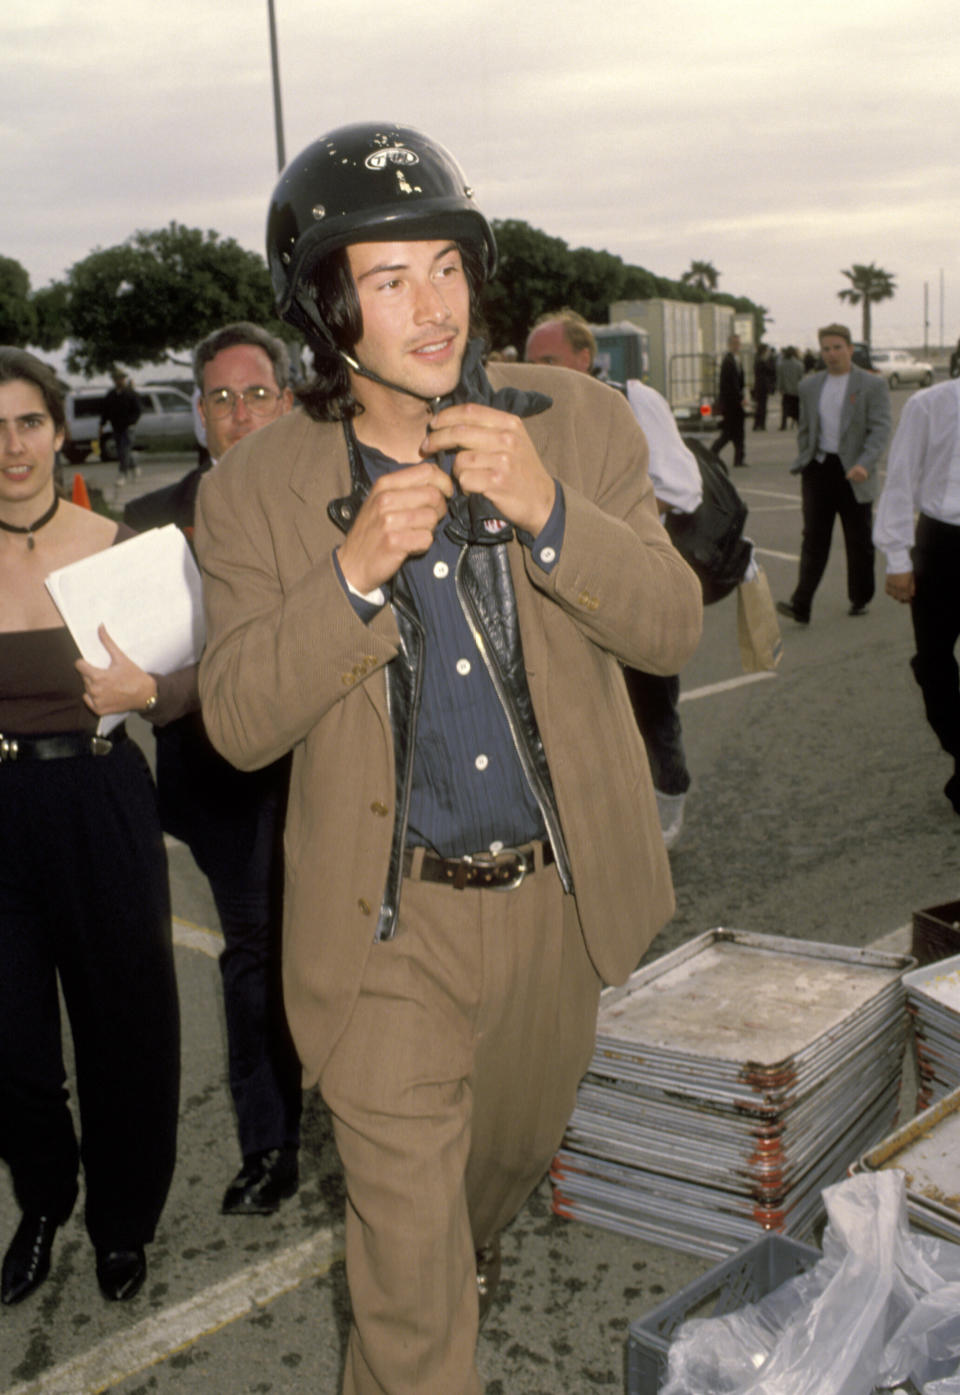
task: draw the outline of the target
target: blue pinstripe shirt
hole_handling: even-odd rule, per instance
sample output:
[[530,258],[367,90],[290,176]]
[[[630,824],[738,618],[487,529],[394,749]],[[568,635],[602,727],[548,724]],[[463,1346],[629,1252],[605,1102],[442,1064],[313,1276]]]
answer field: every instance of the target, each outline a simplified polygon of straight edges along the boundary
[[[407,843],[428,846],[444,856],[459,856],[547,837],[541,811],[524,775],[507,720],[455,590],[455,568],[462,546],[449,539],[441,525],[427,554],[407,561],[403,568],[426,639],[424,676],[417,728]],[[536,562],[548,572],[556,565],[563,539],[565,516],[562,490],[558,482],[553,513],[537,539],[518,531],[522,543],[531,548]],[[385,472],[403,467],[370,446],[361,445],[361,454],[371,482]],[[350,596],[361,618],[371,619],[379,608],[359,597]],[[449,474],[450,460],[439,461]]]

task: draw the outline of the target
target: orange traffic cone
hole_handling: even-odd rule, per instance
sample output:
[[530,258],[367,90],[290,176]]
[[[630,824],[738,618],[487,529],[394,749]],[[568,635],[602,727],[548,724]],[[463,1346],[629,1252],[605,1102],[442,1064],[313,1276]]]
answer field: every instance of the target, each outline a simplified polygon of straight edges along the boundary
[[91,503],[84,477],[80,473],[76,473],[73,478],[72,495],[72,502],[76,505],[89,509],[93,509]]

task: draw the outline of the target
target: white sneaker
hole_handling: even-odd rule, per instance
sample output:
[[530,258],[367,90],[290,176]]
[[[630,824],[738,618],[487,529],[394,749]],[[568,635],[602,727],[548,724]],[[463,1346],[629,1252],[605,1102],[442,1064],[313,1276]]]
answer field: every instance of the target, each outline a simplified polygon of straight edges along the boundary
[[686,793],[671,796],[655,790],[659,820],[665,848],[669,850],[675,845],[682,831]]

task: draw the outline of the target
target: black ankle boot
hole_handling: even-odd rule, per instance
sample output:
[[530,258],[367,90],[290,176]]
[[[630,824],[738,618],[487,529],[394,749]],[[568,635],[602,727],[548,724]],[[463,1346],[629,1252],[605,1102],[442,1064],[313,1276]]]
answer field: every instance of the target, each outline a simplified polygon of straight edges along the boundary
[[127,1249],[108,1250],[96,1247],[96,1270],[98,1282],[103,1296],[112,1301],[124,1301],[133,1297],[141,1288],[147,1273],[146,1257],[142,1247]]
[[13,1305],[23,1300],[41,1284],[49,1273],[52,1244],[59,1223],[48,1216],[25,1212],[3,1260],[0,1299],[4,1305]]

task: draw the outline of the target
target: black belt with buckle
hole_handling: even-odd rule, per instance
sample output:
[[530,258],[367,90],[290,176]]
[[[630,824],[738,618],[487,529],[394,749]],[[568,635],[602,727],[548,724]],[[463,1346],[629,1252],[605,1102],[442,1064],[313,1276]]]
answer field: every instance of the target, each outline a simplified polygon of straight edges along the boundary
[[28,761],[60,759],[81,756],[102,756],[110,753],[116,743],[127,738],[124,726],[119,726],[111,732],[110,738],[88,733],[65,733],[42,736],[0,734],[0,764]]
[[537,843],[518,848],[505,847],[498,852],[486,852],[454,858],[444,858],[426,849],[422,850],[422,860],[417,855],[421,850],[409,847],[404,851],[403,874],[421,880],[449,885],[458,890],[469,888],[500,890],[512,890],[519,886],[527,875],[532,875],[538,867],[537,853],[539,849],[539,866],[544,867],[554,863],[553,849],[549,843]]

